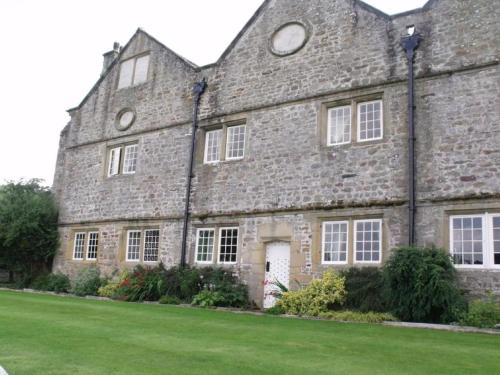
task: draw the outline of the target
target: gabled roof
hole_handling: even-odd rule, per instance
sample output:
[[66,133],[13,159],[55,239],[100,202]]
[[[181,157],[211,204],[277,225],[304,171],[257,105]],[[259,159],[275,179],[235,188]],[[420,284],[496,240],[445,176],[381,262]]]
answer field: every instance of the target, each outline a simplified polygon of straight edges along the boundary
[[[140,32],[162,47],[189,67],[198,72],[211,67],[219,65],[229,54],[235,47],[243,36],[256,20],[262,15],[269,4],[272,0],[264,0],[260,6],[239,32],[229,45],[223,52],[216,62],[206,65],[200,67],[194,63],[172,50],[152,36],[143,30],[139,28],[137,30],[127,43],[121,50],[118,56],[109,66],[94,85],[78,106],[67,110],[70,112],[81,108],[82,106],[99,86],[115,65],[119,62],[122,55],[132,41]],[[382,11],[360,0],[354,0],[354,4],[384,19],[389,21],[395,18],[404,16],[429,10],[434,3],[439,0],[428,0],[423,7],[411,10],[393,15],[389,15]]]

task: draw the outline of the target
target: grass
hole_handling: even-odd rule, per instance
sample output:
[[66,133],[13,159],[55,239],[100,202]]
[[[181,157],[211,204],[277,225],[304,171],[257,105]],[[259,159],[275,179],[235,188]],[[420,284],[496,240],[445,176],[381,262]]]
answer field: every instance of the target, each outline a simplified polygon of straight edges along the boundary
[[500,336],[388,327],[379,325],[342,323],[281,318],[159,305],[136,304],[4,291],[0,291],[0,363],[11,375],[32,374],[284,374],[489,374],[500,373]]

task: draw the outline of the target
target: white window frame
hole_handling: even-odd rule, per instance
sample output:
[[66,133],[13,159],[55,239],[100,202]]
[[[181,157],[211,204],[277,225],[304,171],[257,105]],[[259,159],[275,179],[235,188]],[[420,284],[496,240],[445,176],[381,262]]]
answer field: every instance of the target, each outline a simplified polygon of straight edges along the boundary
[[[122,168],[122,174],[135,174],[137,169],[138,151],[138,145],[136,142],[135,144],[131,144],[124,147],[123,157]],[[126,164],[127,151],[131,149],[135,147],[135,157],[134,170],[132,171],[127,171],[125,170]]]
[[[142,256],[140,256],[140,259],[142,259],[143,263],[149,263],[154,264],[159,262],[160,258],[160,247],[159,249],[160,241],[160,229],[145,229],[143,232],[143,237]],[[156,254],[157,258],[156,260],[145,260],[146,253],[145,252],[146,248],[146,244],[147,232],[151,232],[152,231],[157,231],[158,233],[158,241],[157,246],[158,244],[157,255]]]
[[[238,256],[240,244],[239,238],[240,234],[239,227],[237,226],[234,226],[230,227],[220,227],[218,233],[219,237],[218,240],[217,259],[217,263],[220,264],[237,264],[238,260]],[[237,234],[236,238],[237,240],[236,249],[235,260],[234,262],[228,261],[221,261],[220,258],[221,254],[222,238],[222,230],[237,230]]]
[[[141,251],[143,240],[143,234],[141,230],[133,229],[127,231],[127,235],[126,250],[126,262],[133,262],[137,263],[141,261]],[[139,249],[138,258],[136,259],[130,259],[129,254],[130,239],[130,235],[132,232],[136,233],[140,233],[139,244]]]
[[[86,232],[75,232],[74,237],[73,250],[72,259],[81,261],[85,259],[85,255],[86,247],[85,245],[87,236],[86,237]],[[76,253],[77,239],[78,235],[83,235],[83,242],[81,245],[81,252],[82,256],[81,258],[77,258],[75,257]]]
[[[349,231],[349,221],[337,220],[332,221],[324,221],[322,225],[322,241],[321,264],[348,264],[349,258],[349,238],[350,240]],[[326,236],[326,224],[345,224],[347,229],[346,234],[346,261],[325,261]]]
[[[216,241],[215,234],[215,229],[213,228],[197,228],[196,236],[195,251],[195,256],[194,260],[196,264],[213,264],[214,262],[215,248]],[[199,247],[200,232],[202,232],[203,231],[208,231],[213,233],[213,239],[211,257],[210,261],[200,261],[198,260],[199,250],[198,245]]]
[[[338,146],[351,143],[352,135],[352,106],[350,105],[343,105],[339,106],[327,107],[327,146]],[[349,109],[349,135],[348,140],[341,142],[331,142],[331,114],[330,116],[331,111],[337,110],[341,109],[344,110],[347,108]]]
[[[221,148],[223,132],[223,129],[214,129],[212,130],[207,130],[205,133],[205,138],[204,159],[204,163],[207,164],[212,164],[219,163],[221,158]],[[217,156],[218,156],[216,160],[213,160],[209,161],[208,158],[208,146],[209,138],[208,134],[210,133],[217,133],[218,135]]]
[[[363,219],[359,220],[353,220],[353,246],[352,250],[353,256],[353,263],[358,264],[380,264],[382,261],[382,257],[383,253],[382,249],[383,227],[383,219]],[[357,239],[357,223],[364,223],[367,222],[379,222],[379,241],[378,239],[379,245],[379,261],[364,261],[366,260],[359,261],[356,259]]]
[[[87,233],[87,238],[86,255],[86,259],[89,260],[97,260],[99,244],[99,232],[95,231],[92,231]],[[91,235],[95,235],[94,234],[97,236],[96,241],[95,248],[96,246],[95,252],[96,256],[94,257],[89,257],[90,248],[91,244]]]
[[[126,88],[135,86],[146,82],[149,80],[150,72],[151,59],[149,53],[145,53],[122,61],[121,60],[119,69],[117,87],[118,90]],[[136,82],[136,69],[138,59],[148,57],[148,60],[145,80],[140,82]],[[122,78],[122,64],[133,61],[131,74],[130,83],[123,86],[119,86]]]
[[[495,266],[494,261],[493,225],[493,218],[500,217],[500,213],[492,213],[484,212],[482,213],[461,215],[459,214],[449,216],[449,253],[452,258],[452,262],[457,269],[500,269],[500,264]],[[453,219],[464,218],[475,218],[480,217],[482,221],[482,230],[483,234],[482,245],[483,264],[479,265],[469,264],[455,264],[453,258]]]
[[108,163],[108,171],[107,176],[110,177],[121,174],[120,173],[120,167],[121,151],[121,147],[114,147],[109,150]]
[[[226,148],[225,153],[225,160],[239,160],[244,159],[245,153],[246,141],[247,135],[246,128],[246,124],[240,124],[238,125],[228,126],[226,130],[226,140],[225,144]],[[238,128],[243,128],[244,130],[243,135],[244,133],[243,142],[242,155],[240,156],[230,157],[229,154],[230,150],[229,147],[230,139],[229,134],[230,136],[230,131],[235,129]]]
[[[383,139],[384,132],[383,109],[383,99],[375,99],[377,100],[366,101],[362,101],[358,102],[356,106],[356,110],[357,124],[356,123],[357,131],[357,142],[369,142]],[[380,102],[380,135],[381,136],[362,140],[360,139],[361,133],[361,115],[360,106],[375,103]]]

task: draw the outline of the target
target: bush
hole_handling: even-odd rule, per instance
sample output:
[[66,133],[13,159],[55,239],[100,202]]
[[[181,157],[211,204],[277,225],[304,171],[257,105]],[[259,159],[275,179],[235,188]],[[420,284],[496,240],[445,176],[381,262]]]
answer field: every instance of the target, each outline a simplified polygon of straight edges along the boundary
[[99,287],[98,292],[97,290],[97,295],[102,297],[113,298],[119,286],[119,283],[115,282],[109,282],[109,283],[103,286]]
[[266,314],[275,315],[281,315],[286,313],[284,309],[281,305],[277,304],[276,305],[270,308],[264,310],[264,311]]
[[178,297],[166,295],[160,298],[159,301],[160,304],[169,304],[178,305],[182,302],[181,301]]
[[100,270],[96,267],[88,267],[80,270],[73,282],[73,286],[72,291],[75,295],[80,296],[84,296],[89,295],[93,296],[98,295],[98,289],[107,282],[100,279]]
[[457,285],[456,272],[447,253],[443,250],[434,248],[425,248],[406,247],[395,250],[386,264],[383,271],[388,300],[393,313],[402,320],[407,321],[421,322],[444,323],[455,321],[464,309],[465,304]]
[[346,300],[345,301],[344,308],[366,312],[372,311],[379,312],[387,311],[387,306],[383,289],[384,283],[382,272],[378,267],[363,267],[361,268],[353,267],[341,272],[341,275],[345,277]]
[[334,320],[339,321],[353,322],[376,323],[381,323],[385,321],[397,321],[397,318],[392,315],[388,313],[372,312],[364,312],[344,310],[345,311],[331,311],[320,313],[319,315],[321,318]]
[[165,294],[166,289],[165,280],[165,269],[162,264],[152,268],[145,267],[141,265],[137,265],[132,272],[126,274],[119,284],[114,294],[114,298],[127,301],[136,301],[140,302],[145,301],[158,301],[161,296]]
[[326,271],[321,279],[316,279],[304,288],[297,291],[291,291],[283,293],[282,297],[277,303],[287,314],[314,316],[318,316],[321,312],[326,312],[333,307],[343,305],[345,298],[345,278],[332,271]]
[[31,287],[36,290],[51,291],[58,293],[67,292],[69,291],[71,286],[69,278],[65,275],[61,273],[55,273],[51,274],[42,275],[36,278]]
[[165,282],[166,294],[170,296],[175,296],[181,300],[190,303],[195,295],[199,293],[203,288],[202,278],[200,272],[201,271],[196,268],[176,266],[165,271]]
[[495,325],[500,323],[500,305],[495,302],[491,295],[486,301],[481,300],[477,300],[473,301],[469,304],[468,311],[460,321],[460,325],[472,326],[482,328],[495,328]]
[[234,276],[231,271],[219,267],[219,268],[206,267],[206,268],[201,269],[201,279],[203,280],[204,288],[210,291],[221,293],[222,298],[218,299],[216,306],[237,307],[245,307],[249,305],[248,296],[248,289],[246,285],[240,282],[238,278]]
[[194,296],[192,303],[193,305],[197,305],[201,307],[211,307],[220,306],[225,303],[224,298],[221,292],[206,289],[201,291],[201,292]]

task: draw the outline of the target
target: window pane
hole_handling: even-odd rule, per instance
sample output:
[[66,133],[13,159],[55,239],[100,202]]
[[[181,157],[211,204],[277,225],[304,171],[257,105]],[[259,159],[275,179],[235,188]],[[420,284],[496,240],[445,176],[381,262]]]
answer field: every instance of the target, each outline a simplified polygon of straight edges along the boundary
[[347,223],[343,222],[326,222],[323,226],[324,230],[323,255],[323,262],[345,262],[347,257],[347,232],[348,228]]
[[74,245],[73,258],[79,260],[83,259],[84,255],[84,246],[86,233],[76,233],[75,236]]
[[355,236],[356,242],[355,246],[356,254],[356,261],[377,262],[381,261],[381,241],[382,237],[380,221],[378,220],[364,220],[355,222],[356,231]]
[[376,101],[372,102],[362,103],[358,104],[358,113],[359,141],[362,141],[374,139],[380,139],[382,136],[382,128],[383,124],[382,117],[382,101]]
[[228,262],[236,262],[238,232],[238,228],[221,228],[220,233],[219,262],[223,263]]
[[128,233],[127,250],[127,260],[139,260],[140,258],[140,251],[141,235],[141,231],[129,231]]
[[453,231],[453,246],[451,246],[453,258],[455,264],[470,265],[479,265],[483,263],[483,236],[482,219],[481,215],[476,217],[451,217],[450,220]]
[[231,159],[242,158],[244,155],[245,133],[246,125],[241,125],[239,126],[233,126],[228,128],[227,131],[226,157],[226,159]]
[[154,262],[158,261],[159,239],[159,230],[146,230],[145,233],[144,255],[143,257],[145,262]]
[[110,150],[109,161],[108,172],[108,176],[112,176],[118,174],[119,172],[119,166],[120,160],[121,148],[115,148]]
[[134,84],[138,84],[146,81],[147,79],[148,73],[149,59],[149,55],[148,55],[137,58],[136,61],[134,76]]
[[329,133],[328,145],[333,145],[346,143],[350,142],[351,132],[351,110],[350,106],[331,108],[328,111],[328,135]]
[[120,74],[119,78],[118,89],[126,87],[131,86],[132,82],[132,78],[134,65],[134,59],[129,59],[129,60],[122,62],[120,68]]
[[97,258],[98,240],[98,233],[96,232],[93,232],[89,233],[87,252],[87,259],[95,259]]
[[213,256],[214,239],[214,235],[215,231],[212,229],[205,229],[201,230],[198,230],[198,237],[196,255],[196,262],[212,262]]
[[125,151],[123,165],[123,173],[126,174],[130,174],[135,173],[136,169],[138,150],[138,145],[131,145],[125,147]]
[[500,265],[500,216],[496,216],[492,218],[493,234],[493,263],[496,265]]
[[218,129],[219,130],[214,130],[206,132],[205,143],[205,162],[207,163],[216,162],[220,160],[220,141],[222,130]]

